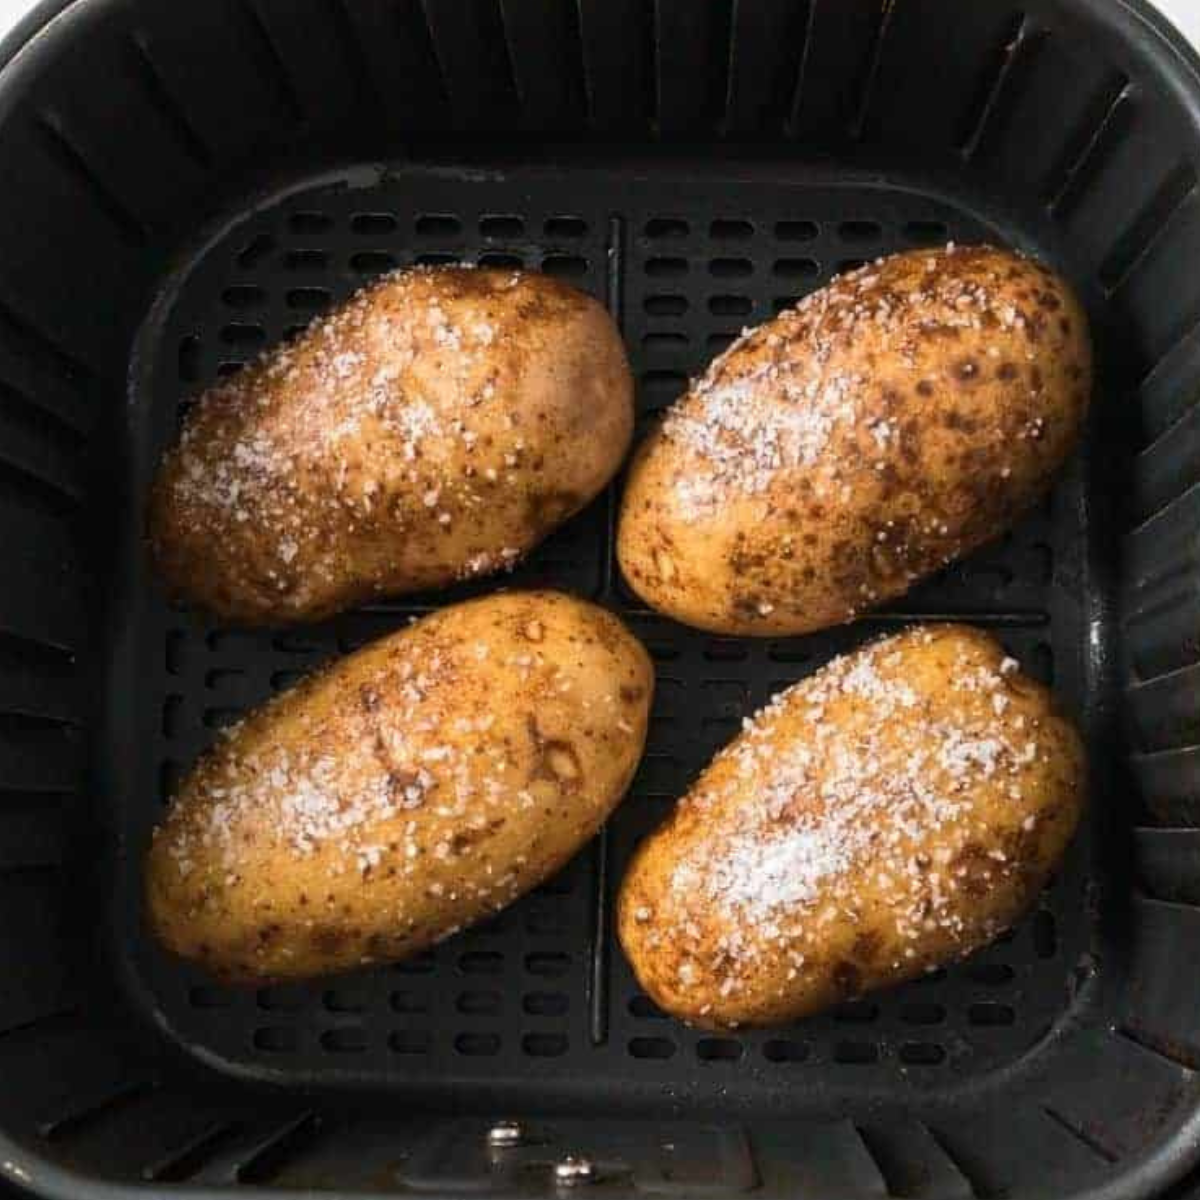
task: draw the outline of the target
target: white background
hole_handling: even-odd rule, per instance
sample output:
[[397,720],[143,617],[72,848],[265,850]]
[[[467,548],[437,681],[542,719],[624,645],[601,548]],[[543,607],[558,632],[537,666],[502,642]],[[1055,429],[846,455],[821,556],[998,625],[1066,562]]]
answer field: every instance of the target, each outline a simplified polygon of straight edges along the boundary
[[[1170,16],[1182,30],[1190,36],[1194,44],[1200,47],[1200,0],[1157,0],[1158,7]],[[33,6],[33,0],[0,0],[0,36],[21,16]],[[205,3],[205,0],[174,0],[177,2]],[[957,0],[962,3],[973,3],[977,0]]]
[[1195,45],[1200,46],[1200,0],[1159,0],[1158,6],[1171,17],[1175,22],[1191,39]]
[[1189,36],[1194,44],[1200,47],[1200,0],[1156,0],[1158,7],[1175,21],[1181,30]]

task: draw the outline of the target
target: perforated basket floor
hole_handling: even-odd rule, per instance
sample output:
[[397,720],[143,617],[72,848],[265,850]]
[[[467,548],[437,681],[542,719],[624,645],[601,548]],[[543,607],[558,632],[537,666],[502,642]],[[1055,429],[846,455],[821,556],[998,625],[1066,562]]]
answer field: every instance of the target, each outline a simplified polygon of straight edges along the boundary
[[[226,630],[163,604],[136,548],[120,602],[140,611],[121,667],[139,685],[110,742],[143,750],[114,764],[125,847],[117,911],[131,977],[152,1018],[203,1059],[273,1083],[387,1085],[444,1104],[465,1085],[484,1086],[495,1103],[554,1109],[560,1100],[581,1094],[660,1112],[720,1108],[724,1113],[819,1109],[834,1097],[890,1096],[978,1079],[1020,1058],[1063,1020],[1086,965],[1086,833],[1034,914],[1000,942],[965,963],[788,1029],[714,1037],[667,1020],[639,991],[611,936],[611,895],[637,840],[660,819],[712,755],[771,694],[874,633],[916,617],[964,619],[990,628],[1077,713],[1086,706],[1078,560],[1086,541],[1079,484],[1072,476],[1010,536],[922,587],[896,609],[851,627],[798,639],[755,642],[705,636],[645,612],[619,579],[612,548],[613,493],[572,522],[509,579],[476,583],[468,590],[550,583],[598,600],[626,617],[654,654],[660,681],[645,764],[604,835],[555,880],[490,922],[404,964],[315,983],[248,991],[220,988],[149,946],[140,923],[140,854],[176,778],[225,724],[327,658],[401,626],[424,602],[379,605],[316,628],[280,634]],[[468,261],[530,267],[559,275],[607,302],[622,327],[634,361],[643,424],[747,324],[756,324],[858,261],[912,246],[1000,237],[964,212],[920,193],[803,173],[788,182],[695,172],[616,179],[602,168],[550,173],[526,167],[500,174],[419,168],[330,179],[275,200],[216,235],[169,283],[142,332],[132,380],[130,446],[137,482],[143,486],[189,397],[385,269],[420,262]]]

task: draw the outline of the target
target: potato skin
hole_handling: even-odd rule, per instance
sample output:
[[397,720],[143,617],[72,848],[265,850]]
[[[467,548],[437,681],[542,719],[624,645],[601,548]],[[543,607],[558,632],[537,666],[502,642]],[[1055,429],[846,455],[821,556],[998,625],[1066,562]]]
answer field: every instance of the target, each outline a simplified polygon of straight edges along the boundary
[[336,663],[268,703],[240,724],[186,777],[151,845],[146,863],[146,900],[151,928],[165,947],[228,981],[249,983],[312,976],[406,956],[505,906],[555,872],[596,832],[623,795],[636,769],[644,744],[654,676],[647,653],[614,615],[558,592],[498,594],[447,608]]
[[1074,726],[1054,711],[1047,689],[1023,675],[991,636],[965,626],[921,626],[848,655],[780,695],[713,762],[668,821],[641,844],[621,885],[617,916],[618,936],[643,989],[667,1012],[708,1028],[774,1024],[805,1016],[854,995],[911,978],[989,942],[1029,907],[1075,831],[1084,801],[1085,753]]
[[1077,439],[1091,394],[1092,364],[1087,319],[1065,283],[1040,264],[989,246],[903,253],[846,275],[736,342],[673,408],[636,454],[623,502],[618,539],[618,558],[629,584],[653,607],[685,623],[715,632],[744,635],[797,634],[841,623],[908,590],[913,583],[999,534],[1044,494]]
[[186,419],[178,444],[166,453],[152,488],[147,521],[151,552],[171,594],[244,624],[311,621],[380,596],[408,593],[507,568],[599,493],[615,473],[629,448],[633,423],[632,381],[623,345],[611,318],[595,300],[551,278],[517,271],[418,268],[386,276],[297,338],[202,396]]

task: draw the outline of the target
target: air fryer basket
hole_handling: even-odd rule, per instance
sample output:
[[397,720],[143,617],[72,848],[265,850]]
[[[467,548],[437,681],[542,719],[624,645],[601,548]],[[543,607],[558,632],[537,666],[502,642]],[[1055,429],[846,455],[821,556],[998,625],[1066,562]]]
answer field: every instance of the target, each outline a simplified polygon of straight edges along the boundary
[[[565,1156],[591,1160],[595,1193],[837,1200],[1154,1196],[1179,1183],[1200,1156],[1200,404],[1200,64],[1134,0],[605,0],[57,0],[0,47],[0,652],[0,1172],[18,1185],[71,1200],[291,1187],[321,1194],[553,1196]],[[374,606],[309,630],[230,631],[163,602],[139,541],[144,486],[189,397],[384,269],[413,262],[490,261],[556,272],[605,300],[622,326],[636,369],[643,427],[728,340],[852,263],[903,248],[986,237],[1042,254],[1071,277],[1091,308],[1101,362],[1087,445],[1047,503],[1008,536],[867,621],[812,637],[758,642],[708,637],[647,613],[622,583],[611,555],[615,488],[538,552],[510,582],[562,585],[621,611],[654,652],[660,683],[646,764],[607,831],[559,877],[493,921],[401,966],[254,993],[225,989],[160,955],[145,937],[139,903],[139,859],[173,781],[226,722],[327,657],[395,628],[445,596]],[[638,990],[610,935],[610,898],[633,846],[756,705],[838,652],[917,616],[958,617],[988,627],[1055,689],[1087,730],[1094,771],[1089,824],[1032,916],[996,946],[927,979],[786,1029],[712,1036],[666,1020]],[[499,1121],[520,1122],[519,1145],[488,1143]]]

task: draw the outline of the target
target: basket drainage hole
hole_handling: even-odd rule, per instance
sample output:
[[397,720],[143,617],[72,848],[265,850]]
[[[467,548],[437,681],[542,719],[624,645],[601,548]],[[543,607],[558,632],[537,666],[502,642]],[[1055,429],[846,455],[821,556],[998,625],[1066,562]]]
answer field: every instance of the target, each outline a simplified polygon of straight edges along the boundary
[[711,314],[718,316],[744,316],[750,314],[753,308],[753,304],[749,297],[733,295],[716,295],[709,298],[708,307]]
[[396,218],[389,213],[373,212],[356,213],[351,219],[351,229],[355,234],[367,236],[379,236],[389,234],[396,230],[397,226]]
[[775,234],[780,241],[810,241],[818,238],[819,228],[815,222],[800,220],[784,220],[776,223]]
[[267,301],[267,293],[263,288],[252,284],[240,284],[227,287],[222,293],[222,300],[229,307],[237,309],[245,309],[260,306]]
[[[505,270],[518,270],[524,267],[524,259],[519,255],[511,253],[493,252],[479,254],[478,263],[481,267]],[[453,262],[454,256],[447,256]]]
[[170,739],[176,736],[180,732],[183,721],[183,712],[184,700],[181,695],[172,694],[165,697],[162,708],[162,733],[165,738]]
[[586,275],[589,268],[588,260],[584,257],[577,255],[552,253],[545,256],[542,261],[542,271],[549,275],[562,278],[576,278]]
[[787,664],[806,663],[812,660],[812,651],[807,642],[784,641],[786,642],[770,642],[767,646],[767,654],[770,661]]
[[968,1020],[970,1024],[978,1026],[1008,1026],[1013,1024],[1015,1020],[1015,1013],[1012,1007],[1008,1005],[997,1003],[984,1002],[971,1005],[968,1011]]
[[288,308],[295,310],[319,311],[328,307],[332,301],[332,296],[329,290],[324,288],[305,287],[291,289],[286,293],[285,300]]
[[1035,952],[1039,958],[1048,959],[1054,957],[1057,951],[1057,934],[1054,916],[1049,911],[1041,910],[1034,915],[1032,926],[1032,936]]
[[834,1019],[841,1023],[865,1024],[874,1022],[878,1018],[879,1010],[876,1004],[865,1001],[849,1001],[838,1004],[834,1010]]
[[544,224],[544,231],[547,236],[553,238],[579,238],[585,236],[588,230],[588,223],[582,218],[563,215],[548,218]]
[[492,951],[476,951],[461,954],[458,964],[461,971],[467,974],[498,974],[503,970],[504,958],[500,952]]
[[522,1005],[523,1009],[528,1015],[543,1016],[561,1016],[567,1014],[569,1007],[569,997],[563,993],[547,992],[535,992],[524,995]]
[[1015,973],[1012,967],[1003,963],[976,963],[968,966],[965,970],[967,977],[973,981],[984,985],[995,986],[1006,984],[1013,980]]
[[489,1056],[498,1053],[501,1043],[500,1035],[485,1033],[463,1033],[456,1037],[454,1043],[455,1050],[460,1054],[467,1056]]
[[238,265],[243,268],[253,268],[261,264],[276,248],[277,244],[274,238],[264,232],[255,236],[240,252],[237,259]]
[[724,257],[713,259],[709,264],[709,273],[716,278],[744,278],[752,274],[754,269],[753,262],[749,259],[745,258]]
[[646,298],[644,302],[644,308],[647,314],[653,316],[680,316],[685,314],[689,306],[688,301],[684,296],[670,295],[654,295]]
[[201,341],[197,335],[189,335],[181,339],[177,353],[177,368],[180,381],[187,383],[195,383],[201,380],[201,360],[202,356]]
[[736,1061],[741,1058],[743,1051],[742,1044],[736,1040],[710,1038],[700,1040],[697,1044],[696,1049],[698,1057],[703,1061]]
[[665,1038],[642,1038],[633,1038],[629,1043],[629,1051],[632,1056],[639,1059],[667,1059],[673,1056],[676,1050],[675,1043]]
[[569,1045],[567,1037],[561,1034],[549,1033],[531,1033],[524,1036],[522,1040],[522,1049],[528,1055],[535,1057],[556,1057],[566,1053]]
[[671,642],[657,640],[652,637],[646,637],[645,644],[655,662],[671,662],[679,658],[680,648]]
[[944,1021],[946,1016],[946,1010],[942,1005],[933,1003],[914,1003],[902,1006],[900,1012],[901,1020],[908,1024],[923,1025],[937,1025]]
[[644,267],[645,274],[651,278],[675,278],[688,274],[689,266],[687,259],[681,257],[657,256],[647,260]]
[[424,252],[417,256],[415,261],[418,266],[440,267],[455,266],[460,260],[460,256],[450,252],[439,252]]
[[333,227],[334,222],[332,217],[327,214],[317,211],[300,211],[291,215],[288,222],[291,232],[308,235],[327,232]]
[[174,675],[182,673],[183,669],[187,636],[183,631],[172,630],[167,633],[165,641],[165,666],[168,673]]
[[880,1055],[879,1048],[875,1043],[848,1041],[840,1041],[835,1046],[833,1052],[833,1060],[839,1064],[856,1065],[872,1064],[878,1062]]
[[686,237],[689,232],[689,223],[682,218],[666,217],[657,217],[649,220],[645,226],[645,234],[651,238],[665,238]]
[[571,966],[570,956],[564,953],[554,952],[531,953],[525,957],[525,969],[532,974],[551,977],[564,975]]
[[274,1011],[296,1012],[305,1008],[309,1000],[309,993],[300,985],[288,985],[280,984],[259,989],[256,997],[258,1006],[263,1010]]
[[947,977],[947,972],[945,968],[939,967],[929,971],[912,982],[914,985],[919,986],[923,985],[927,986],[941,984]]
[[536,890],[536,894],[542,896],[562,896],[569,895],[573,889],[573,881],[571,871],[569,867],[540,885]]
[[524,219],[520,215],[512,214],[489,214],[481,217],[479,223],[480,234],[488,238],[517,238],[523,235],[525,227]]
[[739,219],[716,219],[711,222],[709,231],[710,237],[716,240],[736,240],[747,239],[753,236],[754,226],[750,221]]
[[335,1013],[359,1013],[365,1011],[367,1007],[367,1003],[364,997],[347,991],[329,990],[322,997],[323,1005],[327,1011]]
[[329,264],[329,254],[323,250],[309,249],[290,250],[286,255],[284,261],[285,269],[292,271],[324,270]]
[[390,1000],[391,1007],[395,1012],[403,1014],[420,1014],[428,1011],[429,1004],[426,998],[416,993],[403,991],[392,993]]
[[461,232],[462,226],[458,217],[452,214],[422,214],[416,220],[415,227],[417,234],[424,236],[434,236],[441,237],[457,235]]
[[537,936],[562,936],[566,931],[562,913],[558,911],[541,911],[531,913],[526,922],[526,930],[531,934]]
[[230,1007],[234,1002],[231,994],[219,988],[208,986],[194,986],[188,991],[189,1001],[192,1007],[202,1009],[220,1009]]
[[652,352],[667,352],[684,349],[689,345],[689,339],[686,333],[672,332],[648,333],[642,339],[643,348]]
[[402,1054],[422,1054],[428,1052],[431,1044],[431,1039],[429,1033],[425,1031],[399,1030],[393,1032],[388,1039],[388,1046],[393,1053]]
[[1054,571],[1054,558],[1053,549],[1045,543],[1036,543],[1029,548],[1028,554],[1030,563],[1029,574],[1037,583],[1045,585],[1052,582]]
[[296,1031],[290,1027],[270,1026],[256,1029],[253,1035],[253,1044],[256,1049],[274,1053],[294,1052],[298,1046],[298,1037]]
[[221,707],[206,707],[202,713],[202,723],[206,728],[215,729],[224,729],[238,721],[243,714],[241,710],[235,708]]
[[653,1019],[657,1020],[666,1019],[666,1015],[648,996],[638,995],[631,998],[628,1003],[628,1009],[630,1014],[640,1019]]
[[899,1047],[898,1056],[901,1062],[907,1065],[936,1065],[945,1060],[946,1053],[943,1047],[934,1043],[905,1043]]
[[649,370],[642,375],[642,384],[646,390],[664,394],[663,399],[672,400],[681,395],[687,389],[688,379],[684,372],[669,370]]
[[808,1056],[808,1047],[803,1043],[782,1039],[774,1039],[766,1042],[763,1048],[764,1057],[769,1061],[776,1063],[784,1063],[791,1062],[796,1063],[805,1061]]
[[907,239],[914,242],[928,244],[941,244],[946,242],[949,236],[949,231],[947,226],[944,222],[931,220],[914,220],[905,224],[903,232]]
[[500,1011],[501,1001],[500,993],[493,991],[470,991],[459,994],[456,1003],[456,1007],[459,1012],[468,1015],[491,1015]]
[[705,645],[703,651],[703,657],[709,662],[743,662],[748,656],[748,651],[744,643],[731,639],[722,639],[716,638],[708,641]]
[[169,801],[175,794],[182,780],[184,772],[182,765],[171,760],[165,760],[160,764],[159,777],[159,784],[160,798],[164,804]]
[[1026,665],[1029,672],[1037,679],[1048,687],[1053,685],[1055,680],[1055,668],[1053,648],[1047,643],[1038,643],[1034,648]]
[[839,225],[838,233],[842,240],[852,242],[863,242],[877,240],[882,234],[882,228],[878,222],[867,220],[851,220],[843,222]]
[[350,260],[351,269],[359,273],[372,274],[390,271],[398,266],[398,260],[393,254],[383,251],[364,251],[353,254]]
[[816,259],[808,258],[781,258],[776,260],[773,265],[773,273],[778,277],[786,279],[811,278],[817,276],[820,271],[820,266]]
[[358,1053],[364,1051],[367,1047],[367,1039],[363,1029],[351,1026],[326,1030],[321,1036],[320,1043],[323,1049],[336,1053]]
[[394,965],[393,969],[397,972],[403,974],[420,974],[429,973],[434,970],[436,960],[433,951],[423,951],[401,962]]

